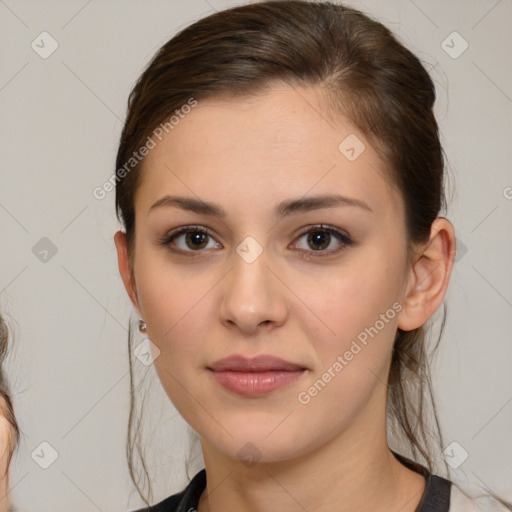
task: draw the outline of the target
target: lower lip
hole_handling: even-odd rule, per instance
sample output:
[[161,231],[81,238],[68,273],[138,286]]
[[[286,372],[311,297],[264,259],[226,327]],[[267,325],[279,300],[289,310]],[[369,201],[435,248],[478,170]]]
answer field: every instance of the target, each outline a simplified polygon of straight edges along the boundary
[[254,372],[215,371],[210,371],[219,384],[228,390],[243,396],[262,396],[292,383],[305,373],[306,370],[298,370],[294,371],[276,371]]

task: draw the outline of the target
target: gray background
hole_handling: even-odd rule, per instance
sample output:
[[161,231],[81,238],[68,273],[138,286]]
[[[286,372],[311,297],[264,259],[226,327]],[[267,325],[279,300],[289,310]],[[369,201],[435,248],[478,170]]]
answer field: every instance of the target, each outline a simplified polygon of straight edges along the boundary
[[[0,271],[1,308],[13,332],[14,346],[6,363],[22,433],[22,444],[13,461],[11,473],[13,501],[21,511],[125,511],[141,505],[129,480],[124,451],[128,406],[127,326],[132,309],[118,273],[113,234],[119,227],[114,215],[114,192],[101,201],[94,198],[91,191],[111,176],[129,90],[150,58],[176,31],[210,12],[245,2],[205,0],[43,1],[0,0],[0,126],[2,182],[0,189],[1,250]],[[453,475],[467,486],[484,483],[512,500],[512,379],[510,369],[512,350],[512,275],[510,270],[512,209],[512,144],[511,1],[376,1],[346,2],[368,12],[390,27],[423,61],[436,82],[439,98],[436,108],[455,188],[449,186],[449,218],[455,225],[460,250],[447,295],[448,319],[434,374],[446,444],[457,441],[470,455]],[[185,425],[156,384],[153,388],[162,417],[155,422],[166,442],[157,441],[156,498],[161,499],[185,486]],[[45,60],[30,45],[45,30],[58,42],[58,49]],[[59,456],[46,470],[35,462],[51,456],[51,449],[40,443],[47,441]],[[41,261],[41,248],[49,245],[47,237],[58,250]],[[463,44],[452,32],[457,31],[470,46],[455,59]]]

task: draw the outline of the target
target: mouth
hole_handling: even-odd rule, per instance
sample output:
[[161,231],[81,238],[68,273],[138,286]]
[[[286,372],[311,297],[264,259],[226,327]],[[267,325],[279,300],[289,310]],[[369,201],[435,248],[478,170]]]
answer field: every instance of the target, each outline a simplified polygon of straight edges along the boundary
[[307,372],[307,368],[302,365],[290,362],[273,356],[265,355],[249,359],[242,356],[236,355],[218,361],[207,368],[217,383],[229,391],[247,397],[253,397],[265,395],[291,384]]

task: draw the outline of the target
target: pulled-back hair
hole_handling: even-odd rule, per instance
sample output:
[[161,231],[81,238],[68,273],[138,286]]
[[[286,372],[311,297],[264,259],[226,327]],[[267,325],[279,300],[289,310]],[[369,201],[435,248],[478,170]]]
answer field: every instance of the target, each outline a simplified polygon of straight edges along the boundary
[[[325,114],[333,120],[344,116],[362,132],[386,164],[387,177],[399,190],[404,200],[408,254],[412,256],[415,244],[427,243],[433,221],[446,210],[443,152],[433,108],[436,95],[434,83],[419,59],[395,38],[385,26],[354,9],[334,2],[286,1],[268,1],[239,6],[218,12],[201,19],[180,31],[159,49],[136,83],[129,97],[127,115],[116,159],[116,170],[125,169],[116,186],[116,212],[125,229],[130,260],[134,258],[135,219],[134,196],[140,182],[143,159],[126,172],[126,164],[154,133],[155,129],[192,98],[199,102],[211,98],[248,98],[264,92],[266,87],[277,83],[315,88],[323,102]],[[408,450],[416,461],[426,464],[433,473],[436,457],[442,451],[443,441],[434,401],[427,346],[426,325],[410,331],[397,330],[389,373],[387,405],[388,426],[402,450]],[[133,470],[133,449],[136,444],[151,494],[150,479],[143,459],[138,428],[135,423],[131,328],[129,332],[131,400],[127,447],[128,462],[132,479],[147,504]],[[446,319],[446,306],[443,302],[443,314],[439,336],[431,354],[437,349]],[[449,467],[444,463],[446,475],[450,477]]]

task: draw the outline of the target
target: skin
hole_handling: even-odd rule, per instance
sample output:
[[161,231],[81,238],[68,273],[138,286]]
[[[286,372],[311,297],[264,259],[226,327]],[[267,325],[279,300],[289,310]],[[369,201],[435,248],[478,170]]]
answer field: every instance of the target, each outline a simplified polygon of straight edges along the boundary
[[[386,177],[386,168],[366,138],[346,119],[328,120],[317,90],[280,85],[268,89],[254,99],[202,100],[146,157],[140,186],[135,195],[136,227],[135,255],[128,255],[124,232],[114,234],[120,273],[137,314],[147,322],[148,336],[160,352],[154,363],[165,391],[182,416],[200,436],[208,481],[200,501],[199,512],[228,510],[265,511],[338,511],[413,512],[419,503],[425,488],[424,477],[400,464],[389,450],[386,437],[386,384],[396,327],[406,331],[422,326],[442,303],[449,281],[455,250],[454,226],[442,217],[434,221],[429,242],[418,248],[412,262],[407,259],[403,200]],[[205,368],[217,360],[233,354],[272,354],[306,367],[308,371],[295,382],[263,397],[244,398],[224,390]],[[397,300],[403,307],[306,406],[298,402],[297,395],[312,386],[365,328],[372,326]],[[363,200],[373,211],[346,205],[301,212],[279,219],[272,212],[275,205],[284,200],[335,193]],[[165,194],[193,197],[221,205],[227,216],[221,219],[170,207],[148,209]],[[342,250],[325,258],[303,231],[322,223],[349,234],[354,244],[345,246],[334,236],[325,239],[324,252]],[[208,228],[212,237],[188,246],[184,234],[167,247],[157,242],[173,229],[192,224]],[[349,161],[337,147],[350,134],[355,134],[367,147],[355,161]],[[247,236],[253,237],[264,251],[249,265],[235,250]],[[237,452],[249,442],[254,464],[247,464]]]
[[3,412],[7,406],[4,398],[0,395],[0,512],[7,512],[9,509],[11,504],[10,489],[9,490],[8,457],[12,447],[12,426],[4,415]]

